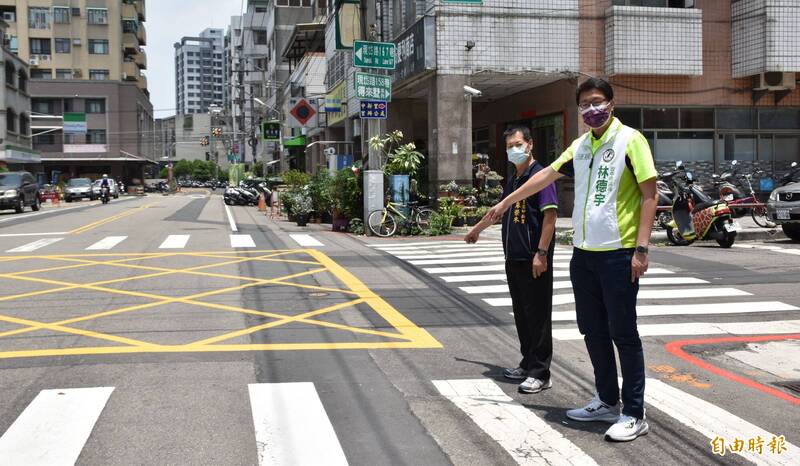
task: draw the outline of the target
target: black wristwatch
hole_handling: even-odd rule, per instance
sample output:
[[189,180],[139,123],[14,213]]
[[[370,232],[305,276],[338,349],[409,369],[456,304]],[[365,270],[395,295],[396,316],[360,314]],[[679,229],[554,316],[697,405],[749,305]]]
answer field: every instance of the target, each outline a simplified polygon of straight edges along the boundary
[[547,256],[549,252],[547,250],[539,248],[538,250],[537,248],[536,254],[541,257],[545,257]]
[[647,247],[643,246],[637,246],[635,250],[636,253],[638,253],[646,255],[649,253],[649,249]]

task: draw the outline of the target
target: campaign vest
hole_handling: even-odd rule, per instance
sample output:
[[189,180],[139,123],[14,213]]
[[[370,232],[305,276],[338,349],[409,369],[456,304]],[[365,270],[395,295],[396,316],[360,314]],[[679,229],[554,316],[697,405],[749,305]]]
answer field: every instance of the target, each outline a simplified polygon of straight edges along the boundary
[[636,130],[621,124],[611,126],[604,144],[593,154],[590,133],[584,135],[576,150],[573,160],[575,187],[575,202],[573,213],[574,236],[573,241],[574,246],[583,249],[609,250],[622,248],[617,209],[617,197],[621,179],[626,167],[626,148]]

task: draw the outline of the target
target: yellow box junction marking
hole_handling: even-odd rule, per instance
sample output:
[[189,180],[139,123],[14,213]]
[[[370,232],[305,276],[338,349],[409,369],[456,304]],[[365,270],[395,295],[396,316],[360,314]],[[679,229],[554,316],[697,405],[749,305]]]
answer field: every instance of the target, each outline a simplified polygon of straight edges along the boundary
[[[71,290],[87,290],[114,295],[130,296],[147,299],[147,303],[132,305],[53,322],[43,322],[0,314],[0,321],[20,325],[17,329],[0,332],[0,344],[4,344],[3,338],[44,330],[116,343],[116,346],[91,346],[0,351],[0,359],[10,358],[104,354],[255,351],[421,348],[442,348],[441,344],[426,331],[418,327],[348,271],[320,251],[309,249],[277,250],[222,252],[129,253],[119,254],[111,253],[0,257],[0,262],[48,261],[60,265],[0,274],[0,278],[53,286],[48,289],[11,295],[0,295],[0,303]],[[74,324],[126,313],[167,305],[175,303],[217,311],[237,313],[275,319],[268,322],[184,344],[166,345],[73,327]],[[294,315],[202,301],[200,299],[255,287],[271,285],[286,286],[306,290],[338,293],[353,299]],[[362,335],[385,338],[390,341],[312,342],[253,344],[224,344],[229,340],[267,330],[279,328],[290,323],[301,323]],[[166,296],[150,292],[132,291],[114,288],[115,284],[171,275],[185,275],[234,280],[241,284],[178,297]],[[263,278],[217,273],[211,269],[247,262],[276,262],[308,266],[307,270],[273,278]],[[83,283],[51,279],[33,275],[64,270],[89,269],[98,265],[146,272],[141,275]],[[393,327],[393,331],[375,330],[320,320],[315,318],[364,304]],[[150,260],[171,257],[220,259],[213,263],[179,269],[144,264]],[[336,278],[342,287],[319,286],[293,282],[292,280],[325,272]],[[94,228],[102,223],[82,227]]]

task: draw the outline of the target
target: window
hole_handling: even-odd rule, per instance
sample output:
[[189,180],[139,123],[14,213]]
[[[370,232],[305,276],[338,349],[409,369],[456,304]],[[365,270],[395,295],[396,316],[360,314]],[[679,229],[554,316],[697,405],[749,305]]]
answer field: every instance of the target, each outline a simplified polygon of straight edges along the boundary
[[622,123],[636,129],[641,129],[642,127],[641,109],[637,108],[615,108],[614,114]]
[[52,79],[52,70],[45,68],[35,68],[31,70],[31,79],[43,79],[47,80]]
[[25,137],[30,137],[30,118],[25,114],[23,113],[19,115],[19,134]]
[[106,144],[106,130],[102,129],[87,129],[86,140],[87,144]]
[[694,0],[613,0],[613,5],[626,6],[662,7],[675,8],[694,8]]
[[10,132],[16,132],[16,122],[17,118],[16,114],[12,108],[7,108],[6,113],[6,130]]
[[109,53],[109,41],[106,39],[89,39],[89,54],[103,54],[105,55]]
[[17,36],[9,35],[9,47],[12,52],[16,54],[18,53],[18,40]]
[[53,114],[54,102],[48,99],[32,99],[32,105],[31,103],[32,112],[39,114],[49,115]]
[[643,109],[643,121],[644,128],[678,128],[678,108],[660,108],[656,109]]
[[18,83],[17,87],[19,91],[26,92],[27,92],[28,78],[28,77],[24,69],[20,69],[18,72]]
[[55,38],[55,53],[71,53],[71,39],[67,38]]
[[73,78],[72,71],[71,69],[56,69],[56,79],[71,79]]
[[775,161],[790,162],[800,160],[800,137],[787,135],[776,135],[774,143],[775,151]]
[[675,161],[694,162],[703,161],[712,162],[714,151],[714,132],[670,132],[658,131],[655,143],[655,159],[660,162],[663,161]]
[[36,29],[50,29],[50,15],[49,8],[45,7],[30,7],[28,10],[28,20],[29,28]]
[[134,33],[138,32],[138,22],[133,20],[123,20],[122,24],[123,26],[123,33]]
[[15,66],[9,60],[5,64],[5,80],[6,84],[13,87],[14,85],[16,70]]
[[53,9],[53,22],[56,24],[69,24],[71,20],[70,8],[66,7],[62,7],[54,6]]
[[756,160],[757,148],[757,140],[755,135],[749,134],[726,134],[720,135],[717,148],[719,153],[719,162],[732,160],[745,161],[752,161]]
[[88,24],[93,25],[104,25],[108,24],[108,9],[92,8],[87,8],[87,12]]
[[[717,109],[717,127],[723,129],[751,129],[755,128],[755,113],[752,109],[746,108],[726,108],[726,109]],[[733,159],[725,159],[729,161]]]
[[255,45],[266,45],[267,43],[267,34],[266,30],[253,30],[253,40]]
[[42,38],[30,38],[30,53],[38,55],[51,55],[51,40]]
[[109,70],[105,70],[91,69],[89,72],[89,79],[92,80],[108,80],[109,78]]
[[77,111],[75,103],[76,99],[69,98],[65,98],[63,101],[63,111],[66,112],[73,112]]
[[686,108],[680,110],[680,127],[683,129],[707,129],[714,128],[714,109],[704,109]]
[[781,108],[779,109],[761,109],[759,112],[759,124],[761,129],[796,129],[800,128],[800,109]]
[[[45,133],[47,134],[38,135],[33,137],[33,143],[35,148],[39,146],[44,146],[55,145],[55,137],[56,133]],[[57,133],[60,134],[62,133]]]

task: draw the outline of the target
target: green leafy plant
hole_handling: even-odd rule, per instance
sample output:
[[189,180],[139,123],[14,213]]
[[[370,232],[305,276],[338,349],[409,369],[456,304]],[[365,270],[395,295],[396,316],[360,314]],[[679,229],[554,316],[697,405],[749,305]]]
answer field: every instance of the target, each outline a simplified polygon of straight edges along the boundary
[[430,222],[430,227],[427,231],[428,235],[432,236],[436,236],[447,235],[452,233],[452,223],[453,217],[448,216],[440,213],[435,213],[431,215]]
[[292,195],[292,213],[299,215],[306,215],[310,214],[313,210],[313,206],[312,201],[307,189],[302,189],[295,191]]
[[459,189],[459,185],[453,180],[446,184],[440,185],[439,187],[439,191],[441,192],[445,192],[451,194],[457,194]]
[[319,214],[330,212],[334,205],[331,193],[334,183],[334,179],[326,169],[322,169],[318,173],[311,177],[308,187],[313,207],[313,211]]
[[300,170],[293,169],[289,170],[282,174],[282,177],[285,184],[291,187],[300,187],[304,186],[308,184],[310,180],[310,175]]
[[363,220],[360,218],[352,218],[348,224],[348,231],[353,234],[358,235],[364,235],[365,231]]
[[555,237],[556,235],[556,241],[558,244],[571,245],[573,244],[574,230],[570,229],[570,230],[561,231],[557,231]]
[[454,218],[458,217],[462,215],[463,207],[455,202],[454,199],[447,197],[443,197],[439,199],[439,208],[438,210],[440,214],[448,216]]
[[343,217],[352,218],[361,217],[361,213],[363,209],[362,185],[358,177],[353,170],[345,169],[337,171],[332,184],[330,192],[334,207]]

